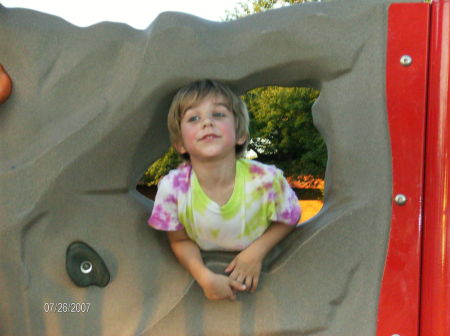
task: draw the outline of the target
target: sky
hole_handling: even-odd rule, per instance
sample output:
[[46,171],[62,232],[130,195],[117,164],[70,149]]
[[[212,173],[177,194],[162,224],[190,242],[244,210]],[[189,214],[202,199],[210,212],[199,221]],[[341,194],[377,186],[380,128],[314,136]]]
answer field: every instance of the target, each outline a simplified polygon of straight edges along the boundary
[[156,17],[160,13],[166,11],[175,11],[189,13],[213,21],[221,21],[226,15],[226,11],[232,11],[242,0],[175,0],[163,1],[141,0],[112,1],[110,0],[0,0],[1,4],[6,7],[15,7],[28,8],[58,16],[78,26],[85,27],[103,21],[124,22],[137,29],[145,29]]

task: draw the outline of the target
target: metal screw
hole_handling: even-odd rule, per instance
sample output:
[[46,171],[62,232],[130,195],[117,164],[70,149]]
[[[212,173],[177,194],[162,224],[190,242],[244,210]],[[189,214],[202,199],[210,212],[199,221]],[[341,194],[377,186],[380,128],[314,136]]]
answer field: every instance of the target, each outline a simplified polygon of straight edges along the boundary
[[400,60],[400,64],[404,66],[408,66],[412,64],[412,57],[408,55],[404,55],[402,56],[401,56]]
[[[404,205],[407,201],[407,197],[403,194],[397,194],[394,199],[394,200],[397,205]],[[394,334],[393,336],[395,336]]]
[[93,267],[92,263],[89,261],[83,261],[80,266],[81,273],[88,274],[92,271]]

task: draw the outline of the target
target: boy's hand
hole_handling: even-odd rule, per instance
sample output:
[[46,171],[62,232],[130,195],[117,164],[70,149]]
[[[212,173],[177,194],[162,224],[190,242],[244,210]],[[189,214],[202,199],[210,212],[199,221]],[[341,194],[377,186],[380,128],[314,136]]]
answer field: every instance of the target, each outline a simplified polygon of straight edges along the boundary
[[228,273],[231,272],[229,276],[232,280],[245,284],[245,285],[249,291],[254,292],[258,285],[262,265],[262,261],[265,256],[255,248],[250,246],[238,254],[227,267],[224,272]]
[[199,283],[203,290],[206,297],[210,300],[217,300],[228,299],[233,301],[236,300],[236,291],[242,291],[246,290],[246,286],[224,275],[217,274],[209,271],[205,278]]

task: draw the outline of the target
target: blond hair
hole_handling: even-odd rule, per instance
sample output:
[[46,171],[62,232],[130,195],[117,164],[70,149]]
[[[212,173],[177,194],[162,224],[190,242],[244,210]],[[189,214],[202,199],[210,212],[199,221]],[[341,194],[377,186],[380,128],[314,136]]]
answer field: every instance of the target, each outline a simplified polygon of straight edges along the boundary
[[[245,135],[245,141],[242,145],[236,144],[236,155],[239,157],[243,156],[247,148],[249,137],[249,116],[247,108],[245,104],[239,96],[234,93],[231,89],[222,83],[216,80],[204,79],[189,84],[178,91],[173,100],[169,110],[168,119],[168,126],[171,142],[175,148],[182,143],[181,128],[181,121],[186,111],[197,104],[206,97],[211,95],[216,96],[221,96],[226,100],[229,110],[233,112],[235,119],[235,123],[236,139],[242,139]],[[182,154],[183,158],[189,160],[189,154]]]

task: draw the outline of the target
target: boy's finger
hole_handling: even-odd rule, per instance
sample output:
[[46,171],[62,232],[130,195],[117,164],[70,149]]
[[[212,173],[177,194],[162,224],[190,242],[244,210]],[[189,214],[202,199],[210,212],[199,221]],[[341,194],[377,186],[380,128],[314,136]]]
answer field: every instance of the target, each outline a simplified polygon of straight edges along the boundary
[[236,293],[232,290],[230,290],[230,294],[228,296],[229,300],[234,301],[236,300]]
[[248,277],[244,280],[246,281],[244,282],[248,290],[249,288],[249,291],[252,287],[252,277]]
[[230,275],[229,273],[229,278],[233,280],[237,280],[237,279],[239,275],[239,274],[235,268],[231,273]]
[[234,269],[236,265],[236,261],[234,260],[226,267],[225,272],[226,273],[230,272]]
[[240,291],[244,291],[248,288],[247,287],[246,285],[235,280],[231,279],[231,280],[230,284],[232,288]]
[[240,283],[244,283],[245,279],[245,275],[241,274],[239,274],[235,280]]
[[253,282],[251,288],[251,292],[255,292],[257,288],[259,282],[259,278],[258,277],[254,277],[256,278],[253,278]]

